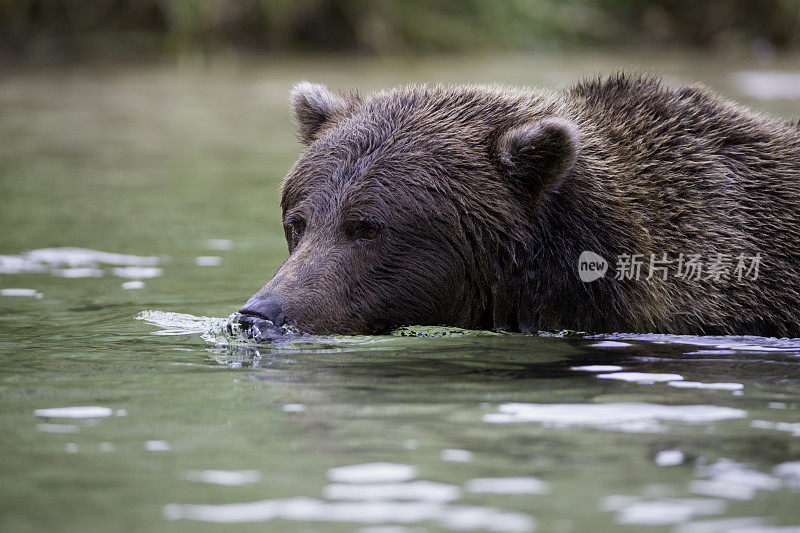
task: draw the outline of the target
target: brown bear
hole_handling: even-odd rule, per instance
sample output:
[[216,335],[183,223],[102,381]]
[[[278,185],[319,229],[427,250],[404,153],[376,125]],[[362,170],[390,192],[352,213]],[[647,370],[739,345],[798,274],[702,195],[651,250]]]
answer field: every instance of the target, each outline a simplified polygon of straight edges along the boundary
[[306,333],[375,333],[410,324],[518,331],[560,330],[800,336],[800,130],[797,125],[756,114],[699,86],[670,89],[653,78],[618,74],[608,78],[587,80],[559,92],[487,86],[415,86],[376,93],[364,98],[303,81],[291,91],[291,105],[300,138],[307,148],[283,182],[281,203],[290,256],[267,285],[240,310],[244,329],[264,320],[277,326],[289,324]]

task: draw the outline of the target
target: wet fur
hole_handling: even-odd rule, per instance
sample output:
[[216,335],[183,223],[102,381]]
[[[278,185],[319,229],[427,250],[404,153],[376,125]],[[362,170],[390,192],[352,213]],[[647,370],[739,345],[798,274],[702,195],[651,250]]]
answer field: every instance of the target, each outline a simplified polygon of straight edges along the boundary
[[[255,298],[278,297],[287,313],[303,331],[357,333],[382,331],[401,324],[445,324],[463,327],[523,331],[566,329],[605,332],[732,333],[800,337],[800,134],[797,125],[759,115],[718,97],[701,87],[668,89],[652,78],[619,76],[588,80],[559,93],[484,86],[448,87],[412,87],[376,93],[365,99],[355,94],[338,94],[314,84],[298,85],[291,98],[300,138],[309,146],[284,181],[281,204],[286,218],[300,213],[307,221],[307,230],[275,277]],[[762,254],[762,265],[758,281],[684,281],[677,278],[621,281],[612,278],[617,254],[666,252],[674,258],[679,253]],[[577,274],[577,258],[584,249],[598,253],[610,261],[610,273],[594,283],[582,283]],[[380,237],[368,242],[355,241],[344,232],[347,221],[362,216],[381,222]]]

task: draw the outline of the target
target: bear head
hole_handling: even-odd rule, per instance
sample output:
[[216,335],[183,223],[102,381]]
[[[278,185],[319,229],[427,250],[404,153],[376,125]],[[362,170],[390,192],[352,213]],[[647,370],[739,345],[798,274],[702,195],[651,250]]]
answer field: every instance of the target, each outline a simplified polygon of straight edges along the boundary
[[276,325],[291,324],[306,333],[377,333],[402,325],[448,325],[479,329],[504,328],[503,311],[516,298],[513,277],[524,270],[525,263],[535,259],[536,213],[548,192],[559,187],[578,158],[579,141],[577,125],[559,113],[547,99],[524,92],[488,87],[414,87],[375,94],[368,98],[332,91],[321,85],[304,82],[293,87],[290,100],[299,138],[307,147],[283,182],[281,204],[289,257],[267,285],[255,294],[240,311],[245,320],[269,320]]

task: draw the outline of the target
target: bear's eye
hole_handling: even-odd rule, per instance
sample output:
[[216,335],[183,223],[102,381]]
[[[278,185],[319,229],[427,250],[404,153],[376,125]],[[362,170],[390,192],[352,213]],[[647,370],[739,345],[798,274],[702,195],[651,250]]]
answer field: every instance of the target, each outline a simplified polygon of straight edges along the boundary
[[290,243],[298,241],[302,235],[305,229],[305,221],[301,219],[297,218],[292,218],[287,220],[285,224],[285,228],[287,236],[287,239]]
[[357,239],[372,240],[378,237],[380,229],[377,223],[361,218],[350,224],[349,232],[352,238]]

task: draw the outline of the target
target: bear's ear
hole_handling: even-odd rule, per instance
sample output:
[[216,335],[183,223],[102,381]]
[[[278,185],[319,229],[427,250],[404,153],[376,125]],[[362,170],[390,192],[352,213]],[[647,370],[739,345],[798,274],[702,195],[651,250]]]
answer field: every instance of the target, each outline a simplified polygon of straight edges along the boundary
[[295,85],[290,92],[290,107],[296,124],[298,137],[304,144],[308,145],[312,143],[325,126],[333,120],[343,117],[360,102],[360,98],[355,94],[346,95],[330,90],[323,85],[304,81]]
[[562,118],[547,118],[541,120],[514,127],[502,134],[497,143],[497,156],[502,168],[515,179],[530,182],[544,189],[558,184],[575,163],[580,149],[578,127],[570,121]]

